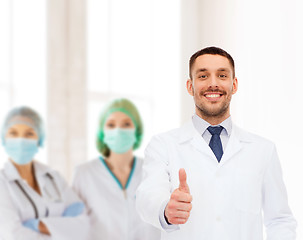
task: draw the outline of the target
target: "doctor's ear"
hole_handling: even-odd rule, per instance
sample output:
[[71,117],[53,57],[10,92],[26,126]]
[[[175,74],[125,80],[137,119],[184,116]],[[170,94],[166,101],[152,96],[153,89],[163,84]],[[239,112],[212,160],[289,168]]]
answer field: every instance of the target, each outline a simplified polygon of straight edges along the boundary
[[194,95],[193,88],[193,80],[192,79],[188,79],[186,83],[187,90],[190,95],[193,96]]
[[235,77],[233,81],[233,89],[232,94],[235,94],[237,92],[238,88],[238,79]]

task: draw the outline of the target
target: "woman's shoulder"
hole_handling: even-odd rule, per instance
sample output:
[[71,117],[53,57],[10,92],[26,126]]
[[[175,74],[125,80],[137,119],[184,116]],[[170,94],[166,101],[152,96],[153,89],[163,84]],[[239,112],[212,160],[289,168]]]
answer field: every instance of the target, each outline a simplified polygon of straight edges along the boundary
[[4,165],[2,169],[0,171],[0,180],[3,182],[8,182],[13,181],[21,178],[17,170],[12,163],[13,162],[7,161]]
[[77,166],[76,165],[75,172],[75,176],[78,177],[79,177],[79,175],[83,176],[87,175],[91,175],[91,173],[97,170],[99,171],[100,169],[100,165],[102,166],[100,158],[96,158],[94,159],[89,161],[81,164]]
[[3,183],[7,182],[7,180],[4,174],[4,170],[2,168],[0,171],[0,184],[4,184]]
[[142,157],[135,156],[135,160],[137,168],[142,168],[143,162],[144,161]]
[[81,164],[76,167],[77,170],[82,171],[87,171],[91,169],[93,169],[100,164],[100,160],[101,162],[100,158],[95,158],[91,160]]
[[135,162],[134,175],[135,175],[140,178],[141,178],[142,173],[143,169],[142,170],[143,164],[144,159],[141,157],[135,156]]

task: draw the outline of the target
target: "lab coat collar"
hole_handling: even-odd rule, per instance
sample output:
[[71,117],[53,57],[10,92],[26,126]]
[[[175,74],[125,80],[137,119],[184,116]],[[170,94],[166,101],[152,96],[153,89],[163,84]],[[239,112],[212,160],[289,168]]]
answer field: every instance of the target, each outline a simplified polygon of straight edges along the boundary
[[230,136],[225,150],[222,156],[222,158],[219,165],[222,166],[236,154],[241,151],[242,147],[243,149],[244,143],[242,142],[247,142],[247,140],[245,141],[241,140],[241,134],[237,134],[237,133],[238,132],[234,131],[235,125]]
[[43,176],[47,174],[51,174],[51,168],[48,167],[48,166],[37,161],[34,161],[34,165],[35,173],[37,178]]
[[[179,144],[186,142],[192,139],[197,135],[199,135],[198,131],[195,128],[193,124],[192,120],[191,120],[187,122],[180,128],[179,129],[179,133],[178,140]],[[202,136],[201,137],[202,139]]]
[[[198,136],[203,139],[195,128],[193,124],[192,120],[189,121],[184,124],[184,125],[179,128],[178,141],[180,143],[182,143],[190,140]],[[230,135],[230,138],[233,134],[240,142],[251,142],[254,140],[253,139],[250,135],[250,134],[238,127],[234,124],[232,122],[232,131]]]
[[[21,179],[21,177],[19,174],[19,173],[11,161],[7,161],[4,166],[4,168],[3,170],[5,175],[8,180],[9,181],[13,181]],[[33,162],[36,176],[36,178],[38,178],[48,173],[50,169],[45,165],[36,161]]]
[[14,181],[20,179],[21,179],[21,178],[17,170],[11,161],[7,161],[4,166],[3,172],[6,177],[8,181]]
[[[210,148],[202,137],[195,128],[192,121],[190,121],[185,124],[179,129],[179,133],[178,140],[179,144],[186,143],[184,142],[189,142],[200,152],[207,155],[215,160],[214,162],[216,162],[215,156]],[[240,151],[245,143],[249,143],[253,141],[251,137],[247,132],[242,130],[233,124],[231,134],[225,150],[221,160],[219,166],[221,166],[227,162],[233,156]]]
[[183,125],[179,130],[179,134],[178,139],[179,144],[183,144],[187,142],[193,145],[195,148],[197,150],[203,154],[205,154],[212,158],[214,157],[214,155],[212,151],[203,138],[198,132],[194,126],[192,120]]
[[195,128],[198,132],[199,133],[203,136],[203,135],[209,126],[221,126],[223,127],[223,131],[225,131],[226,135],[229,137],[231,133],[232,129],[232,123],[231,116],[230,116],[222,122],[220,124],[216,125],[212,125],[200,117],[196,114],[194,114],[192,118],[192,121]]

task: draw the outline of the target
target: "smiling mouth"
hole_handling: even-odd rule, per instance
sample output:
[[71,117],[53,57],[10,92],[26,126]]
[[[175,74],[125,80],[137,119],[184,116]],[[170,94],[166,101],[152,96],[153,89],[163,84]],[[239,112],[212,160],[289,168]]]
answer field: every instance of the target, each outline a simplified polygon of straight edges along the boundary
[[208,93],[204,94],[204,97],[210,101],[216,101],[220,99],[223,95],[222,93]]

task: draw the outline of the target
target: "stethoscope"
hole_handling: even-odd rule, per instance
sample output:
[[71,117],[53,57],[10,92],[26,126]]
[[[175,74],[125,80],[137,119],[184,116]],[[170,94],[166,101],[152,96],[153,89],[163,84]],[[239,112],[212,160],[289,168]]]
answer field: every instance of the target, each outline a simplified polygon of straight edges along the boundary
[[[15,180],[15,182],[16,184],[26,197],[29,201],[33,208],[35,213],[35,218],[38,219],[39,217],[39,215],[37,207],[34,201],[33,200],[25,190],[18,180]],[[56,183],[55,183],[54,179],[52,175],[48,173],[46,173],[46,175],[51,181],[59,197],[61,198],[61,195]],[[49,213],[48,207],[47,209],[46,207],[46,212],[45,216],[48,217]],[[51,197],[51,195],[47,192],[46,192],[49,197]]]

